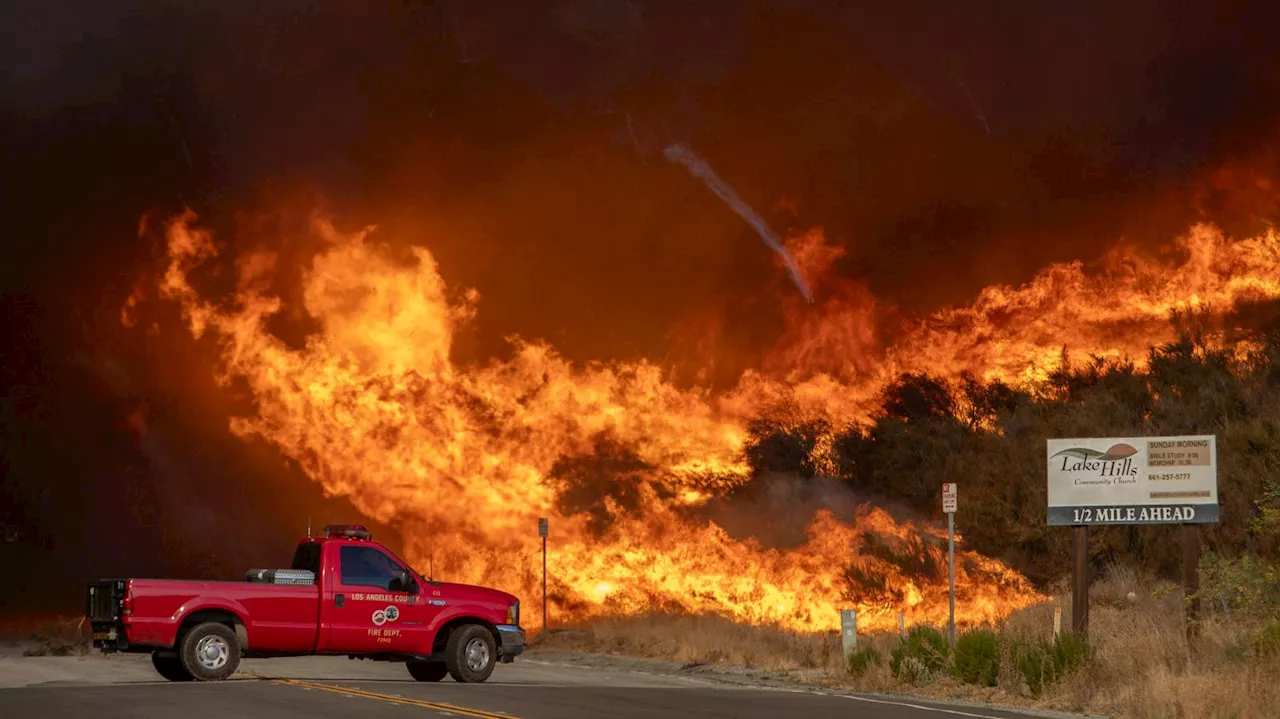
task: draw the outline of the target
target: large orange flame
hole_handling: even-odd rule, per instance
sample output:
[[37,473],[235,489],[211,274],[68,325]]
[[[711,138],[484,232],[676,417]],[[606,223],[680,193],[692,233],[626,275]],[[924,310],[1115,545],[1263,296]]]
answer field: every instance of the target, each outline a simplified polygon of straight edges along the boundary
[[[971,307],[942,311],[913,326],[890,348],[877,347],[871,294],[855,285],[826,285],[823,312],[797,317],[766,370],[747,372],[732,393],[679,389],[652,363],[571,365],[545,343],[513,339],[513,358],[466,370],[449,360],[454,330],[474,314],[478,298],[473,291],[452,302],[429,251],[414,247],[412,263],[398,262],[365,231],[346,235],[321,219],[315,225],[325,244],[303,276],[302,300],[319,328],[300,349],[289,346],[266,328],[282,301],[268,290],[277,257],[261,252],[239,257],[235,302],[217,304],[194,289],[191,272],[216,256],[212,235],[189,212],[167,224],[169,263],[158,284],[162,296],[179,302],[193,335],[216,334],[221,346],[220,381],[242,378],[254,394],[256,414],[233,420],[231,430],[244,437],[259,436],[277,445],[330,493],[346,495],[368,516],[403,529],[408,559],[421,567],[430,559],[443,578],[501,587],[525,598],[530,626],[538,625],[538,516],[550,517],[552,603],[561,618],[667,609],[712,612],[809,631],[838,627],[839,609],[853,605],[871,629],[896,627],[896,611],[907,611],[910,622],[945,622],[948,603],[938,529],[899,521],[870,505],[845,518],[822,511],[809,522],[807,544],[781,550],[734,538],[692,509],[748,478],[741,451],[747,423],[764,404],[786,397],[803,411],[840,423],[864,419],[881,387],[901,371],[926,371],[946,377],[965,371],[1011,381],[1044,373],[1064,346],[1105,355],[1135,355],[1168,332],[1165,315],[1176,306],[1280,297],[1280,240],[1273,234],[1231,243],[1209,227],[1196,227],[1179,242],[1183,257],[1167,264],[1114,252],[1092,276],[1078,264],[1049,267],[1024,288],[988,287]],[[965,623],[991,620],[1042,598],[1018,574],[961,546],[957,563],[958,619]],[[558,511],[558,486],[577,470],[595,481],[635,480],[603,501],[609,522],[596,523],[591,512]],[[820,279],[838,254],[817,230],[788,243],[813,280]],[[920,558],[910,573],[893,553]],[[576,470],[567,458],[594,458]]]

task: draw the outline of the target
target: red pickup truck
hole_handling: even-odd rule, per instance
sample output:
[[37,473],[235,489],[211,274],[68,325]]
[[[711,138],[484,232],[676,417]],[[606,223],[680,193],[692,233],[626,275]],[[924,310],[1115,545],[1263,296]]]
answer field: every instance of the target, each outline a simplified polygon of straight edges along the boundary
[[93,582],[87,587],[86,616],[93,628],[93,647],[104,652],[151,653],[153,666],[170,681],[218,681],[233,674],[242,658],[326,655],[406,663],[410,675],[417,681],[439,681],[447,674],[460,682],[484,682],[498,661],[509,663],[525,649],[525,633],[520,626],[520,602],[516,596],[489,588],[440,582],[422,576],[376,541],[362,525],[330,525],[320,537],[303,539],[297,546],[290,569],[248,571],[244,582],[146,579],[116,579]]

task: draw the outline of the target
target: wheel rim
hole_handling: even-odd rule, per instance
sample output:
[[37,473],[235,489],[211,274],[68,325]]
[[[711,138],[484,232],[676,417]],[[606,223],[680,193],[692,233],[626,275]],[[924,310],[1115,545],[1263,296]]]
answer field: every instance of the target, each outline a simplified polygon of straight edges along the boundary
[[475,638],[470,641],[467,646],[465,651],[466,663],[469,668],[474,671],[481,671],[488,665],[490,654],[487,644],[481,638]]
[[215,635],[211,635],[200,639],[196,647],[195,653],[197,661],[201,667],[207,670],[216,670],[225,666],[229,658],[229,646],[223,638]]

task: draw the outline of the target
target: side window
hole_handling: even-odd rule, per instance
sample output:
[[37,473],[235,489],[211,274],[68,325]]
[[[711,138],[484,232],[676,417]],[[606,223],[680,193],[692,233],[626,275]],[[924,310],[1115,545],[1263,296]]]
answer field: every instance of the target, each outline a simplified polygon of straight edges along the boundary
[[389,591],[393,581],[397,579],[402,569],[398,564],[382,551],[371,547],[353,546],[343,546],[340,550],[340,561],[341,583],[347,586],[370,586]]
[[320,545],[312,543],[301,543],[297,548],[292,563],[291,568],[297,570],[307,570],[319,576],[320,572]]

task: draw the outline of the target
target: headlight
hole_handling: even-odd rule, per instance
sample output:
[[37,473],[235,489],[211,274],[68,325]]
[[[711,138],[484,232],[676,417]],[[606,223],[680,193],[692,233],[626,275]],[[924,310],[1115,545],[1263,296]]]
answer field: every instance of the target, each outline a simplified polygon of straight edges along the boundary
[[517,599],[513,604],[508,607],[507,618],[507,623],[510,625],[519,626],[520,618],[520,603]]

